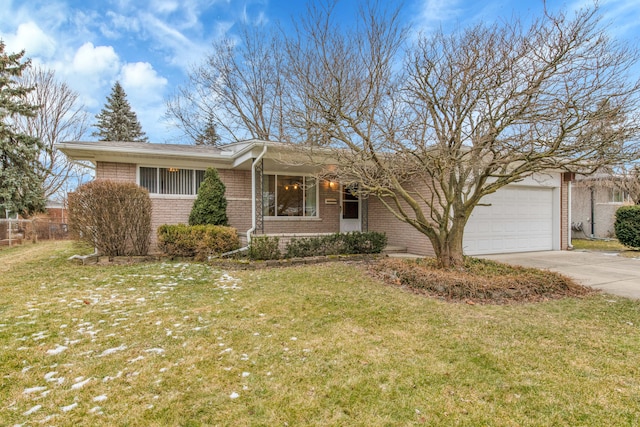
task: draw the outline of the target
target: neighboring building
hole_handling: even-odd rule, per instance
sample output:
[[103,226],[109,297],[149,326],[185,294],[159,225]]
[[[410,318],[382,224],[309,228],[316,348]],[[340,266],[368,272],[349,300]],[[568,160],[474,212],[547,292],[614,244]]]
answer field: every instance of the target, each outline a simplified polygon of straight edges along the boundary
[[601,174],[592,176],[581,176],[576,179],[573,184],[571,201],[572,221],[572,238],[615,238],[614,224],[616,210],[622,206],[634,204],[626,190],[619,183],[622,177]]
[[[206,168],[215,167],[226,187],[227,209],[230,225],[236,228],[245,241],[248,233],[280,236],[282,243],[293,237],[352,231],[385,231],[390,245],[405,247],[412,253],[429,256],[433,251],[427,238],[412,227],[398,220],[374,197],[360,200],[338,182],[316,178],[321,166],[310,166],[310,155],[303,147],[283,143],[249,140],[219,147],[186,145],[115,142],[67,142],[56,146],[72,160],[92,161],[96,168],[96,178],[135,182],[149,190],[152,202],[152,228],[167,223],[186,223]],[[483,204],[475,209],[466,227],[464,245],[466,255],[567,249],[569,235],[568,184],[560,172],[550,172],[506,187],[483,199]],[[331,165],[331,159],[325,156],[320,158],[314,153],[314,164]]]

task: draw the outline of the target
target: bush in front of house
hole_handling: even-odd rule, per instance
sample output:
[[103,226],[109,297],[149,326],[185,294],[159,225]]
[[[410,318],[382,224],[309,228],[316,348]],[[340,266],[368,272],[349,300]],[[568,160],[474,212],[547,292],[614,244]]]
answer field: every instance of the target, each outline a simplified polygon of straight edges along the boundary
[[208,168],[205,172],[203,180],[198,190],[197,196],[188,219],[189,225],[211,225],[228,226],[228,220],[226,212],[227,204],[225,193],[226,188],[224,184],[221,180],[216,169],[212,168]]
[[616,236],[620,243],[631,248],[640,248],[640,205],[620,207],[616,212],[614,226]]
[[281,252],[279,248],[279,238],[275,236],[256,236],[251,238],[251,240],[248,251],[249,258],[253,260],[273,260],[281,258]]
[[77,239],[88,243],[96,248],[100,254],[108,256],[133,256],[146,255],[149,249],[151,230],[151,202],[147,190],[131,182],[118,182],[106,180],[95,180],[77,188],[75,192],[68,194],[68,209],[70,229]]
[[236,228],[213,225],[196,225],[192,226],[184,224],[170,225],[165,224],[158,227],[158,248],[169,256],[176,257],[184,257],[193,258],[200,261],[205,260],[210,256],[222,254],[239,248],[240,243]]
[[286,247],[286,258],[300,257],[351,254],[370,254],[379,253],[383,250],[387,243],[387,238],[384,233],[374,232],[352,232],[348,233],[338,233],[327,235],[296,239],[292,239]]

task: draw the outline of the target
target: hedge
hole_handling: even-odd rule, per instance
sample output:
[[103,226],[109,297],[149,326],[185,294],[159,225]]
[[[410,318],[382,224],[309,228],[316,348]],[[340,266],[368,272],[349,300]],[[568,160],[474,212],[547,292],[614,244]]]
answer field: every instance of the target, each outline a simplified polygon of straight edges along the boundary
[[192,257],[199,261],[206,260],[209,256],[217,255],[237,249],[240,245],[239,238],[236,229],[231,227],[211,225],[196,225],[192,226],[184,224],[179,224],[175,225],[163,225],[158,228],[158,248],[168,255],[175,257]]
[[307,238],[293,239],[287,244],[285,257],[289,258],[328,255],[355,254],[368,254],[379,253],[383,250],[387,243],[387,238],[384,233],[374,232],[352,232],[348,233],[337,233],[329,235],[311,237]]
[[620,207],[616,212],[614,226],[617,239],[624,245],[631,248],[640,248],[640,205],[633,205]]

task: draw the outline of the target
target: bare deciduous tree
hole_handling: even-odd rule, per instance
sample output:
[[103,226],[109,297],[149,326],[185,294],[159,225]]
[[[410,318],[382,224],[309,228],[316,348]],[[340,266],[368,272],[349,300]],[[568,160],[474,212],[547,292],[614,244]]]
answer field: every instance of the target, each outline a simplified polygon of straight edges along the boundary
[[[375,5],[363,8],[358,23],[349,29],[339,28],[332,20],[333,5],[311,10],[289,50],[290,65],[300,97],[297,118],[303,118],[303,127],[323,145],[337,148],[333,155],[340,161],[333,173],[346,183],[358,183],[361,196],[376,195],[398,219],[410,224],[429,239],[442,266],[462,266],[464,228],[474,208],[482,203],[482,198],[513,182],[550,170],[578,170],[587,174],[603,166],[636,156],[640,121],[637,116],[640,83],[628,80],[630,67],[637,63],[637,53],[609,39],[599,22],[598,9],[582,9],[571,19],[563,13],[543,15],[525,28],[518,22],[481,25],[447,34],[440,32],[422,36],[405,51],[401,50],[406,39],[397,19],[397,12],[382,10]],[[405,54],[403,70],[399,70],[398,56]]]
[[60,142],[83,139],[88,128],[89,116],[79,101],[79,95],[66,84],[58,81],[53,71],[36,67],[27,70],[22,77],[23,84],[35,89],[28,94],[30,102],[41,107],[33,117],[24,117],[16,123],[19,129],[23,132],[42,141],[44,145],[39,157],[44,169],[44,192],[46,198],[62,198],[69,185],[74,186],[88,178],[89,170],[81,165],[71,162],[60,152],[55,148],[55,144]]
[[285,122],[283,110],[284,98],[281,38],[277,33],[265,34],[257,28],[243,28],[238,39],[227,39],[214,43],[211,52],[201,66],[193,67],[188,84],[178,89],[176,94],[167,102],[167,116],[175,122],[191,140],[196,141],[205,133],[207,126],[213,125],[226,139],[237,140],[256,138],[267,140],[286,140]]

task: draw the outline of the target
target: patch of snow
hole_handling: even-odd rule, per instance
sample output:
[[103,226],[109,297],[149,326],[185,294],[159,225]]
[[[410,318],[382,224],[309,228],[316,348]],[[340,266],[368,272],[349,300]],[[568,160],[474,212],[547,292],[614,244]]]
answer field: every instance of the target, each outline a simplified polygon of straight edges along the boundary
[[89,413],[93,413],[102,414],[101,407],[99,406],[98,406],[91,408],[89,411]]
[[245,378],[249,376],[251,374],[248,372],[242,372],[242,377],[246,377]]
[[237,399],[239,396],[240,395],[236,392],[232,392],[229,397],[232,399]]
[[68,412],[74,409],[79,405],[77,404],[79,403],[75,402],[69,405],[65,406],[64,406],[59,409],[64,412]]
[[57,344],[55,349],[46,350],[48,351],[46,353],[50,355],[56,355],[61,353],[67,349],[68,349],[68,347]]
[[109,376],[105,376],[102,381],[105,382],[107,382],[121,377],[123,373],[122,371],[119,371],[116,375],[115,377]]
[[145,352],[150,353],[161,354],[165,352],[165,350],[161,348],[153,348],[145,350]]
[[120,346],[113,348],[112,348],[105,350],[99,355],[96,357],[102,357],[110,355],[116,352],[125,350],[127,347],[124,345],[120,345]]
[[93,398],[93,402],[99,402],[106,401],[108,397],[105,395],[100,395]]
[[76,390],[80,389],[89,382],[92,378],[87,378],[87,379],[77,382],[71,386],[71,389]]
[[45,373],[44,379],[47,381],[55,381],[55,380],[54,376],[58,373],[57,371],[53,371],[46,374]]
[[23,394],[30,394],[35,393],[41,391],[43,391],[47,389],[47,387],[41,386],[34,386],[36,387],[26,388],[23,392]]
[[31,408],[23,413],[24,416],[28,416],[34,413],[42,408],[42,405],[36,405]]

